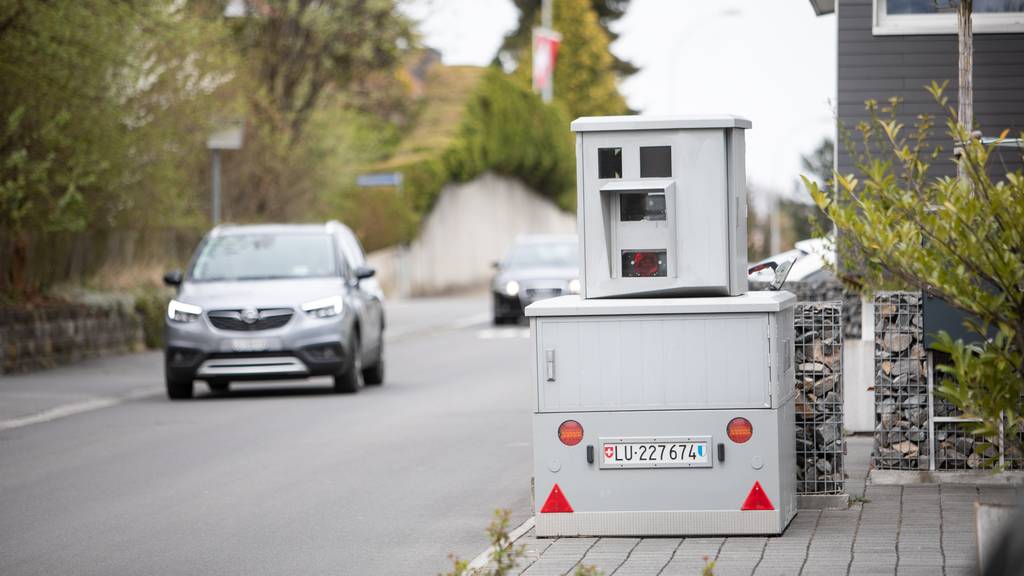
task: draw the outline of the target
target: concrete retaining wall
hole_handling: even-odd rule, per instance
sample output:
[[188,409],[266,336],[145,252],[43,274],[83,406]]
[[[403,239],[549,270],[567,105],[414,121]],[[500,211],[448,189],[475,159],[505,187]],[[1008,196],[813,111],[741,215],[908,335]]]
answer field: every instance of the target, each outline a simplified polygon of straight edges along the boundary
[[141,318],[135,311],[123,306],[91,306],[75,304],[56,304],[36,307],[0,308],[0,374],[21,372],[52,367],[88,358],[140,350],[144,347]]
[[377,268],[382,287],[391,294],[426,295],[486,285],[493,273],[492,263],[500,259],[518,235],[537,233],[576,234],[575,215],[562,211],[551,201],[539,195],[518,180],[489,172],[469,182],[446,185],[434,208],[424,221],[419,235],[409,247],[389,249],[375,252],[369,256],[370,264]]

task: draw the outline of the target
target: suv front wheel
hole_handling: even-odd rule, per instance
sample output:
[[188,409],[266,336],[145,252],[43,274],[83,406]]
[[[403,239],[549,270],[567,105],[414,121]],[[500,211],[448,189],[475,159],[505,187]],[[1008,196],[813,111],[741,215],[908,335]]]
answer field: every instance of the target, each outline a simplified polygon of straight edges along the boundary
[[334,376],[334,391],[340,393],[356,393],[363,385],[363,369],[361,357],[362,353],[359,336],[354,334],[350,340],[348,349],[352,357],[344,370]]
[[176,378],[169,373],[165,373],[166,391],[169,398],[173,400],[177,400],[192,399],[194,390],[194,381],[190,379]]

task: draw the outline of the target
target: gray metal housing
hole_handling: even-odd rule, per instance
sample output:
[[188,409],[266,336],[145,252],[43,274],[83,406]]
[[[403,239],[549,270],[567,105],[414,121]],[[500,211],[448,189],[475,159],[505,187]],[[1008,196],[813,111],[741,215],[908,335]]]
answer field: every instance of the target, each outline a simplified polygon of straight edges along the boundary
[[[756,292],[736,297],[670,299],[616,299],[586,300],[574,295],[543,301],[527,307],[533,336],[536,382],[534,429],[535,526],[539,536],[616,535],[780,534],[796,512],[793,334],[794,295],[786,292]],[[587,461],[588,446],[598,453],[603,442],[622,438],[665,439],[705,437],[717,456],[718,444],[724,444],[724,460],[713,458],[710,466],[612,469]],[[754,436],[744,444],[733,443],[726,435],[727,422],[741,415],[753,424]],[[775,510],[740,511],[741,506],[755,482],[759,482]],[[570,418],[582,424],[585,439],[576,446],[566,446],[557,438],[559,425]],[[540,513],[545,501],[556,483],[573,508],[573,513]]]
[[[731,116],[646,117],[641,116],[581,117],[570,126],[577,135],[578,228],[581,241],[581,287],[584,298],[724,295],[738,295],[747,291],[745,154],[744,131],[752,126],[747,119]],[[632,193],[659,197],[665,208],[660,218],[623,221],[620,199]],[[647,250],[664,255],[664,275],[657,277],[630,277],[623,269],[624,253]],[[670,169],[653,176],[643,174],[642,149],[670,147]],[[602,167],[604,151],[618,151],[617,171]]]

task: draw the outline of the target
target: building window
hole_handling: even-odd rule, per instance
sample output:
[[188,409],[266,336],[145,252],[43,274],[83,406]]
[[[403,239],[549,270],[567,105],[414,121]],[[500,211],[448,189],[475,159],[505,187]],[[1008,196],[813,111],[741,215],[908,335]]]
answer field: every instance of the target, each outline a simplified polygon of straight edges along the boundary
[[621,148],[598,148],[598,167],[599,173],[598,177],[601,179],[616,179],[622,177],[622,157]]
[[671,162],[671,146],[657,146],[655,147],[640,147],[640,169],[642,178],[655,177],[672,177]]
[[[925,35],[956,34],[956,20],[957,0],[873,0],[873,35]],[[1013,33],[1024,32],[1024,0],[973,0],[973,32],[978,34],[993,33]]]

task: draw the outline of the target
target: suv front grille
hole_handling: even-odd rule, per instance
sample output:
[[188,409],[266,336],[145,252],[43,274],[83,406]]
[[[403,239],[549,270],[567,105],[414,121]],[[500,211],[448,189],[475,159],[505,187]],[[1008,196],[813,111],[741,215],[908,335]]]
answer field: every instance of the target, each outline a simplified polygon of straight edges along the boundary
[[245,315],[243,310],[215,310],[208,313],[209,320],[215,327],[223,330],[246,331],[254,331],[265,330],[282,327],[288,323],[293,315],[293,310],[285,308],[275,308],[271,309],[259,309],[255,317]]

